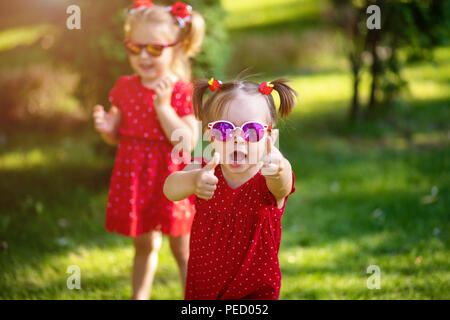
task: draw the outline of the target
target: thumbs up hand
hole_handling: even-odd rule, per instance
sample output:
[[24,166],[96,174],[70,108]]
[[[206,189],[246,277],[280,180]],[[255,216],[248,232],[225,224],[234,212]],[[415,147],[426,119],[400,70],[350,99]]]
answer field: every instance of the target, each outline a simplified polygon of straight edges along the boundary
[[214,171],[220,160],[220,155],[216,152],[213,157],[203,168],[199,170],[198,174],[196,175],[195,188],[195,192],[196,196],[202,199],[208,200],[212,198],[217,187],[218,179],[214,174]]
[[273,141],[271,137],[267,137],[266,153],[262,160],[262,164],[261,173],[267,179],[279,179],[284,168],[284,158],[279,150],[273,145]]

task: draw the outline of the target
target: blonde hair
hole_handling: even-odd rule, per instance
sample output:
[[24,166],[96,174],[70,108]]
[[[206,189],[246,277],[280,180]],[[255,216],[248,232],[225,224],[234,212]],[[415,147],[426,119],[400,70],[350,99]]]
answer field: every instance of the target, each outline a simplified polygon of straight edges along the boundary
[[182,44],[182,50],[181,54],[175,57],[172,66],[172,70],[176,75],[185,80],[190,81],[191,79],[191,66],[190,59],[200,52],[205,33],[205,22],[202,16],[197,11],[192,11],[191,14],[190,22],[186,24],[184,28],[181,28],[174,16],[163,6],[156,5],[152,7],[138,10],[129,13],[124,26],[125,35],[128,39],[133,29],[137,24],[144,23],[161,24],[166,26],[176,35],[176,39]]
[[271,126],[274,128],[278,120],[278,114],[283,118],[287,118],[295,105],[295,99],[298,93],[286,83],[290,81],[286,79],[278,79],[271,82],[275,91],[279,94],[280,100],[280,105],[277,113],[275,102],[271,94],[263,95],[260,91],[260,84],[253,82],[241,80],[224,83],[221,85],[220,89],[215,92],[203,103],[203,97],[209,89],[209,84],[207,79],[199,79],[194,86],[194,95],[193,97],[194,111],[196,118],[202,122],[202,128],[205,132],[208,123],[217,120],[224,110],[235,97],[241,92],[252,95],[262,95],[266,100],[270,116]]

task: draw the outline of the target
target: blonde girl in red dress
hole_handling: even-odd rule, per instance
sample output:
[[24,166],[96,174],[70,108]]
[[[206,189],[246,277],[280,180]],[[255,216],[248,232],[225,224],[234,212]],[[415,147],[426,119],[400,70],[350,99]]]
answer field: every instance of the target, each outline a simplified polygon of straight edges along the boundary
[[[236,81],[223,84],[215,79],[201,80],[196,83],[194,97],[194,107],[196,115],[202,124],[206,137],[210,137],[215,152],[212,160],[189,164],[183,171],[172,173],[165,182],[164,191],[167,197],[174,201],[185,199],[194,193],[196,197],[196,215],[194,219],[191,234],[187,281],[185,299],[278,299],[281,281],[281,274],[278,259],[281,236],[281,220],[288,196],[294,191],[294,176],[290,163],[274,145],[279,131],[273,128],[277,121],[277,112],[271,92],[276,90],[280,97],[279,115],[286,118],[294,106],[296,92],[282,79],[262,84],[246,81]],[[215,93],[203,104],[203,95],[209,88]]]
[[193,86],[190,82],[190,71],[189,58],[194,56],[200,49],[204,36],[205,28],[204,19],[189,6],[179,2],[168,8],[156,5],[149,0],[138,0],[129,14],[125,26],[126,39],[124,44],[129,55],[129,61],[136,75],[120,77],[110,94],[111,109],[107,113],[101,105],[94,108],[95,127],[105,141],[118,147],[115,163],[110,183],[106,219],[106,230],[134,238],[135,253],[132,278],[133,290],[133,299],[149,299],[162,239],[162,233],[168,236],[171,250],[178,265],[184,290],[188,255],[189,235],[195,210],[189,199],[173,202],[168,200],[163,193],[163,182],[170,173],[184,168],[171,160],[172,148],[180,141],[171,141],[172,132],[182,129],[184,134],[183,138],[192,149],[196,143],[198,134],[197,123],[193,114],[192,102]]

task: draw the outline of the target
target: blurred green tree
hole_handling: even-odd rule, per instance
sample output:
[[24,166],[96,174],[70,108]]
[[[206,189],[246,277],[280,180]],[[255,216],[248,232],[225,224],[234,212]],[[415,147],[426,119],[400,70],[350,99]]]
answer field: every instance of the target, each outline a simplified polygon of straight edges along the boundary
[[[362,115],[359,99],[359,87],[363,68],[368,65],[371,81],[369,99],[365,113],[367,117],[373,115],[379,106],[392,100],[395,96],[408,82],[401,75],[401,69],[408,62],[427,59],[432,60],[432,48],[447,43],[450,29],[450,2],[445,0],[407,0],[403,1],[395,0],[331,0],[331,8],[329,15],[334,25],[340,30],[347,40],[346,46],[353,77],[353,96],[349,115],[351,120],[357,120]],[[381,11],[381,29],[368,29],[366,22],[370,15],[366,11],[370,5],[378,5]]]

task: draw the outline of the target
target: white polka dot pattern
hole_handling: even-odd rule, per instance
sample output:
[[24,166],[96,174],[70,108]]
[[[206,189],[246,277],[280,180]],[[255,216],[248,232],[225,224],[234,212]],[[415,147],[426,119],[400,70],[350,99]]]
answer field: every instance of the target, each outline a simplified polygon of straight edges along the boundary
[[[122,113],[122,120],[119,129],[121,135],[125,136],[163,141],[167,140],[158,120],[156,112],[154,108],[154,100],[156,97],[154,90],[143,86],[138,77],[139,76],[126,76],[119,78],[114,88],[111,90],[109,99],[111,103],[119,108]],[[193,85],[179,80],[174,86],[171,101],[171,105],[180,117],[193,114],[192,98],[193,92]]]

